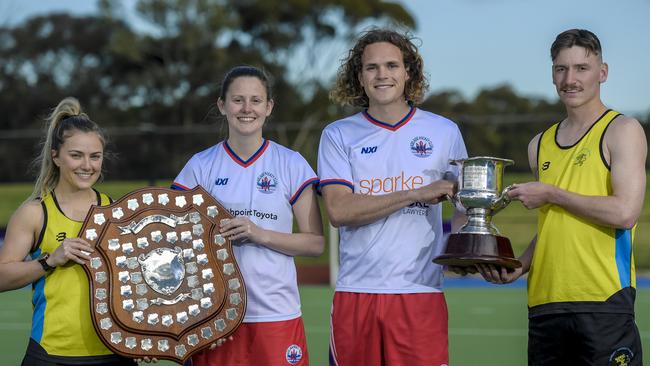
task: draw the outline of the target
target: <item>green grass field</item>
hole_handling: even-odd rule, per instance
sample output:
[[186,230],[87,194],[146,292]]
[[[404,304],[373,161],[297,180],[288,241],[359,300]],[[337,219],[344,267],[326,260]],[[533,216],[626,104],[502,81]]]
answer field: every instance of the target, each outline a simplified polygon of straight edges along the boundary
[[[510,238],[516,255],[521,255],[536,232],[536,210],[528,210],[518,202],[513,202],[494,217],[494,222],[502,234]],[[31,183],[12,183],[8,184],[0,184],[0,228],[5,228],[12,213],[30,195],[32,187]],[[634,252],[637,269],[641,272],[650,272],[650,207],[644,205],[637,227]],[[98,185],[98,189],[116,199],[133,190],[147,186],[147,181],[108,181]],[[533,177],[529,174],[505,172],[505,184],[530,181]],[[318,258],[297,258],[297,264],[323,264],[328,262],[328,247],[326,252]],[[453,208],[446,202],[443,206],[443,213],[444,217],[450,217]],[[169,187],[171,180],[161,180],[156,182],[156,186]],[[646,189],[646,197],[649,197],[650,184]],[[327,219],[321,203],[321,209],[326,223]]]
[[[480,288],[447,288],[446,293],[449,310],[450,365],[459,366],[520,366],[526,364],[527,325],[526,296],[524,288],[478,287]],[[29,335],[31,318],[30,290],[18,290],[0,294],[0,352],[3,356],[2,365],[19,365],[25,350]],[[318,286],[302,286],[301,293],[305,325],[307,334],[311,366],[328,366],[327,356],[329,329],[329,316],[332,293],[331,288]],[[642,289],[637,292],[637,320],[644,346],[650,344],[650,289]],[[650,362],[650,352],[644,352],[644,364]],[[170,366],[175,364],[164,360],[159,365]]]
[[[463,366],[486,365],[526,365],[527,324],[525,288],[447,288],[446,293],[449,306],[450,364]],[[0,354],[4,355],[1,365],[18,365],[24,353],[29,334],[31,313],[30,292],[25,290],[0,293]],[[332,290],[326,287],[301,287],[304,317],[307,333],[311,363],[316,366],[327,365],[327,354],[329,327],[329,318]],[[503,234],[511,239],[516,255],[521,254],[536,231],[536,212],[525,209],[521,204],[514,202],[496,216],[494,222]],[[30,194],[31,184],[0,184],[0,227],[5,227],[12,213]],[[639,273],[650,271],[650,209],[645,205],[639,222],[635,242],[635,257]],[[637,294],[637,321],[645,345],[650,338],[650,288],[640,288]],[[134,189],[146,186],[146,182],[108,182],[100,184],[99,189],[117,198]],[[530,174],[506,174],[506,183],[530,181]],[[326,263],[329,257],[326,253],[318,258],[298,259],[298,263]],[[643,355],[645,363],[650,362],[650,350]],[[444,204],[444,210],[447,217],[451,211],[450,205]],[[158,181],[156,186],[168,186],[170,181]],[[169,362],[161,362],[160,365],[174,365]]]

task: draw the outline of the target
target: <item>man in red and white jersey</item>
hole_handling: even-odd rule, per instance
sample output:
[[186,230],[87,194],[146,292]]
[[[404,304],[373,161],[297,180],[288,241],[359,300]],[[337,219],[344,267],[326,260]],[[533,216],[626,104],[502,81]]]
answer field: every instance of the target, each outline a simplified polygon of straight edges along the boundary
[[[447,309],[442,289],[442,267],[431,262],[444,248],[440,200],[454,193],[454,183],[443,179],[449,170],[457,176],[457,168],[448,161],[467,157],[465,145],[457,125],[448,119],[416,108],[427,87],[422,60],[411,40],[402,34],[390,30],[374,29],[362,35],[339,70],[336,88],[331,95],[336,102],[366,108],[361,112],[327,125],[321,136],[318,161],[319,184],[331,223],[340,229],[340,267],[332,309],[330,348],[330,364],[343,366],[354,365],[448,365]],[[457,211],[451,226],[458,228],[465,218]]]

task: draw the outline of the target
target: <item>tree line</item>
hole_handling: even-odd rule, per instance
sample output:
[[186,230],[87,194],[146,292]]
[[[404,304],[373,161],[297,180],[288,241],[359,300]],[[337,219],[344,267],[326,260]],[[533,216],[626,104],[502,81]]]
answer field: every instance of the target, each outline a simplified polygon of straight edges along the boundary
[[[379,0],[266,0],[139,0],[134,7],[139,23],[127,22],[128,13],[117,1],[99,0],[97,14],[78,16],[65,13],[56,13],[30,18],[16,25],[0,27],[0,115],[4,116],[0,123],[0,181],[30,181],[34,175],[26,167],[36,154],[44,117],[57,102],[67,96],[77,96],[91,118],[107,128],[117,157],[107,163],[110,179],[170,178],[176,173],[191,154],[223,138],[224,130],[215,104],[221,76],[234,65],[247,64],[265,68],[274,76],[276,107],[268,127],[268,136],[300,151],[314,164],[320,130],[328,123],[353,111],[330,103],[328,95],[334,76],[313,67],[327,51],[337,45],[350,45],[355,34],[371,25],[416,29],[414,17],[401,5]],[[502,85],[484,89],[470,100],[454,90],[432,92],[421,107],[459,122],[471,155],[491,155],[515,159],[519,168],[526,168],[526,145],[531,137],[562,116],[563,108],[558,102],[518,95],[510,85]]]

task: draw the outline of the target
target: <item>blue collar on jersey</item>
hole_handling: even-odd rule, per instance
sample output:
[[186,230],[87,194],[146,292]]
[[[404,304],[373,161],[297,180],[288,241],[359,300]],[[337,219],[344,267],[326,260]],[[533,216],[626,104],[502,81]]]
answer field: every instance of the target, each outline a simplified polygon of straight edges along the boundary
[[365,118],[370,122],[380,127],[387,129],[391,131],[395,131],[404,125],[412,118],[415,113],[416,109],[413,105],[404,118],[402,118],[399,122],[394,125],[388,124],[390,123],[383,122],[373,117],[368,113],[367,109],[362,112]]
[[241,159],[230,147],[225,140],[223,145],[226,152],[236,163],[243,167],[247,167],[251,165],[262,155],[269,145],[269,140],[264,139],[262,144],[258,150],[247,160]]

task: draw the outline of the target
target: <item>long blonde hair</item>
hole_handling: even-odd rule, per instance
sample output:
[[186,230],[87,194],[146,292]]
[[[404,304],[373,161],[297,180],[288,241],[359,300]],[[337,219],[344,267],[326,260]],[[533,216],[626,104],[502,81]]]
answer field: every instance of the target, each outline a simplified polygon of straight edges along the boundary
[[75,98],[71,97],[67,97],[60,102],[46,119],[47,130],[40,154],[35,160],[35,164],[39,167],[39,173],[32,193],[30,199],[42,199],[53,191],[59,181],[60,175],[59,168],[54,164],[52,153],[54,151],[59,152],[59,150],[67,138],[71,136],[74,131],[89,132],[96,132],[104,149],[106,144],[106,138],[103,132],[96,123],[91,120],[82,110],[79,101]]

